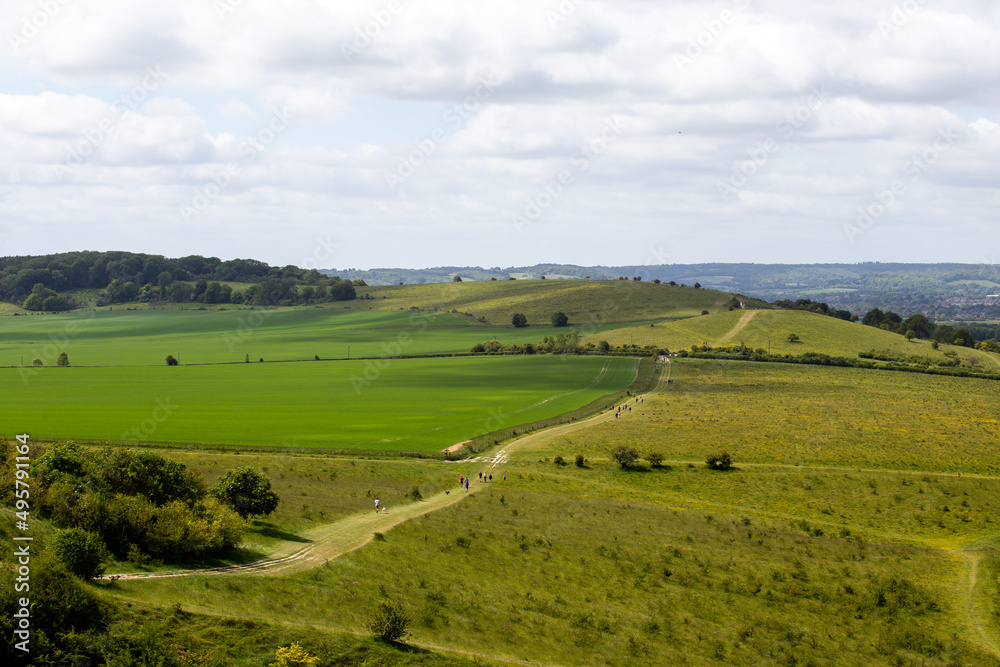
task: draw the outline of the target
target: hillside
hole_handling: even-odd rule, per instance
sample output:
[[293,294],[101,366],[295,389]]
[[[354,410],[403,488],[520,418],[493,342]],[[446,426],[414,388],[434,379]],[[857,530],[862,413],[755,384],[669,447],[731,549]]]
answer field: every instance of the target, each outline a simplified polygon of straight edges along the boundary
[[[698,315],[704,310],[715,312],[728,309],[734,295],[723,292],[639,281],[586,281],[517,280],[392,286],[358,289],[359,295],[370,294],[374,300],[363,303],[375,310],[393,310],[414,308],[432,311],[470,313],[475,319],[484,318],[491,324],[509,324],[513,313],[525,313],[530,325],[548,325],[553,312],[563,311],[569,316],[570,327],[584,327],[609,322],[632,322],[657,319],[679,319]],[[765,303],[752,300],[748,303],[763,308]]]
[[[620,328],[589,336],[585,339],[595,342],[606,340],[613,345],[629,344],[661,346],[674,351],[688,348],[693,345],[707,344],[712,347],[744,344],[749,347],[768,349],[773,353],[799,355],[812,352],[834,356],[857,357],[859,352],[886,351],[898,355],[917,355],[939,361],[947,361],[947,352],[954,352],[960,360],[975,359],[984,368],[1000,371],[1000,357],[970,348],[943,345],[937,350],[932,349],[930,340],[907,340],[903,336],[875,328],[805,311],[779,310],[736,310],[678,321]],[[789,333],[796,333],[800,339],[793,343],[786,340]]]

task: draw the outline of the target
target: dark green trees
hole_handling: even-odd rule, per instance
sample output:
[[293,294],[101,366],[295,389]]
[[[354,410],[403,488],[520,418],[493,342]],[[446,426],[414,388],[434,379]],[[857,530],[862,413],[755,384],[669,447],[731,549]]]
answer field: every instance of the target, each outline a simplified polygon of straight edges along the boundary
[[243,467],[228,471],[210,491],[212,495],[231,507],[244,519],[254,516],[265,516],[271,513],[276,509],[280,499],[275,492],[271,490],[271,483],[268,477],[261,471],[248,467]]
[[556,327],[560,327],[568,325],[568,317],[565,313],[560,311],[552,314],[551,319],[552,326]]
[[521,313],[515,313],[512,317],[512,325],[517,328],[520,328],[528,326],[528,322],[526,316]]

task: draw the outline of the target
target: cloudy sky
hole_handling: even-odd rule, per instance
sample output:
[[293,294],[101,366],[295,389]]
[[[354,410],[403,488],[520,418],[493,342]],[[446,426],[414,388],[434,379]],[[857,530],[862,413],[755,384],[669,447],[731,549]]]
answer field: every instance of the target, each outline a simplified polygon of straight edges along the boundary
[[836,3],[748,0],[714,2],[507,0],[502,2],[275,0],[5,0],[0,15],[0,255],[118,249],[173,255],[199,254],[333,268],[456,265],[508,266],[546,262],[611,265],[709,262],[999,261],[1000,230],[1000,3],[987,0],[842,0]]

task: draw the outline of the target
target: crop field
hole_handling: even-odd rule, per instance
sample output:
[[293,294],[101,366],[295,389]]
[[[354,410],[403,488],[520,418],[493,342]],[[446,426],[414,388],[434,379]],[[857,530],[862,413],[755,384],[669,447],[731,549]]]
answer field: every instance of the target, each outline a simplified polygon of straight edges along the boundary
[[[662,346],[674,352],[705,343],[711,346],[744,344],[751,348],[762,348],[776,354],[800,355],[809,352],[856,358],[859,352],[888,350],[892,354],[921,356],[940,361],[948,359],[944,352],[954,352],[959,360],[975,359],[979,368],[1000,372],[1000,356],[969,348],[941,344],[939,351],[932,349],[930,340],[908,340],[899,334],[806,311],[780,310],[742,310],[738,309],[684,320],[620,328],[587,336],[586,340],[594,342],[605,340],[614,345],[629,344]],[[788,333],[797,333],[799,341],[788,342]]]
[[18,386],[21,369],[1,369],[5,383],[18,388],[6,398],[6,409],[18,418],[17,428],[38,438],[72,438],[131,442],[151,441],[166,442],[437,451],[481,433],[562,414],[629,385],[636,372],[637,360],[621,358],[477,357],[328,362],[257,363],[214,366],[44,368]]
[[[163,365],[169,353],[185,364],[199,364],[244,362],[248,354],[252,361],[278,361],[355,358],[468,352],[473,345],[495,338],[503,344],[542,341],[544,337],[566,332],[574,327],[531,326],[518,329],[508,326],[486,326],[450,313],[347,311],[314,308],[278,310],[155,311],[151,310],[72,313],[4,318],[0,330],[0,366],[30,366],[36,357],[47,366],[55,365],[59,352],[66,352],[73,366]],[[607,324],[589,329],[599,331],[615,326]]]

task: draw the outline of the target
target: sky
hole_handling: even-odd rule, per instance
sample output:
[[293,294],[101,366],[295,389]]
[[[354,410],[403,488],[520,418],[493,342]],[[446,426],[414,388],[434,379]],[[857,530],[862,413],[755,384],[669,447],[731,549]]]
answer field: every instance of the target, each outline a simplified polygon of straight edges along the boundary
[[1000,248],[1000,3],[984,0],[842,0],[836,3],[748,0],[709,2],[562,0],[507,0],[496,2],[282,0],[5,0],[0,9],[0,256],[81,250],[123,250],[177,256],[194,254],[323,268],[427,267],[444,265],[517,266],[543,262],[614,265],[720,262],[794,263],[870,261],[996,263]]

